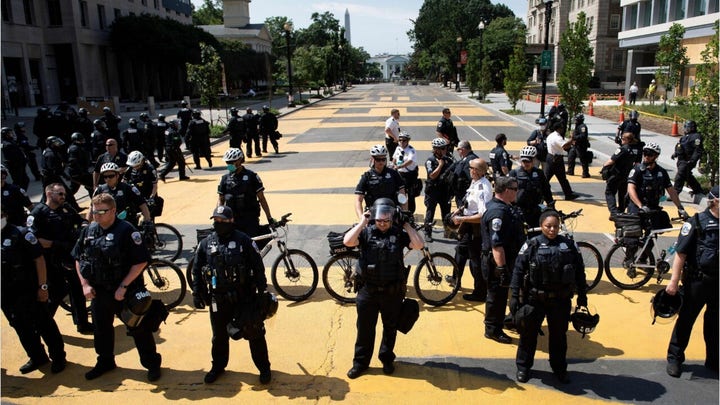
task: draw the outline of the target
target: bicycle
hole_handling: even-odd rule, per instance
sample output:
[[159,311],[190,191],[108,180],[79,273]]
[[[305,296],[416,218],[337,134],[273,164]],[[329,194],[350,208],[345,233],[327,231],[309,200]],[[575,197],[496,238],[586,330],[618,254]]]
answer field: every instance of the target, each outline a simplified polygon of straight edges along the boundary
[[[640,229],[640,234],[635,238],[632,234],[628,235],[620,226],[616,232],[615,242],[605,258],[604,267],[609,279],[613,284],[622,289],[636,289],[644,285],[657,273],[657,284],[661,283],[664,275],[670,271],[671,267],[670,257],[674,255],[674,245],[669,249],[670,256],[665,249],[659,249],[657,243],[658,236],[667,232],[681,230],[677,227],[651,230],[650,215],[640,215],[635,218],[628,217],[631,221],[627,224],[635,225],[635,229]],[[678,222],[684,218],[672,218],[670,222]],[[652,240],[652,248],[648,247]],[[646,235],[642,237],[643,229]],[[656,263],[656,256],[659,260]],[[638,248],[639,244],[643,247]]]
[[[451,280],[458,272],[457,264],[452,256],[446,253],[440,252],[431,253],[426,244],[420,251],[423,256],[417,265],[413,278],[414,288],[419,298],[424,302],[433,306],[441,306],[452,300],[459,290],[461,284]],[[345,247],[342,243],[343,234],[332,232],[328,234],[331,257],[323,268],[323,283],[328,293],[341,303],[356,303],[357,287],[355,281],[355,267],[360,255],[359,249]],[[423,224],[412,224],[418,230],[423,230]],[[403,258],[405,258],[414,250],[408,250]]]
[[[603,272],[603,262],[602,255],[596,247],[587,242],[581,241],[575,241],[583,260],[586,275],[587,291],[592,290],[601,280]],[[560,217],[560,234],[574,240],[574,236],[573,232],[575,228],[575,223],[577,218],[582,215],[583,208],[566,214],[558,210]],[[541,232],[541,227],[527,229],[528,234],[535,232]]]
[[[141,227],[141,232],[146,246],[152,257],[155,257],[173,262],[181,255],[183,246],[182,234],[173,226],[165,223],[155,223],[152,228],[147,228]],[[148,198],[146,202],[153,218],[161,215],[163,206],[162,199]],[[152,230],[149,235],[148,230]]]
[[[265,257],[275,243],[280,251],[280,253],[273,263],[271,269],[271,278],[272,284],[278,294],[291,301],[303,301],[310,297],[318,286],[318,270],[315,262],[309,254],[299,249],[288,249],[287,244],[287,225],[291,212],[282,216],[280,220],[274,223],[266,225],[267,233],[252,238],[258,245],[261,257]],[[192,270],[194,262],[194,254],[187,265],[186,276],[189,284],[192,284]],[[198,229],[198,243],[213,230],[211,229]]]

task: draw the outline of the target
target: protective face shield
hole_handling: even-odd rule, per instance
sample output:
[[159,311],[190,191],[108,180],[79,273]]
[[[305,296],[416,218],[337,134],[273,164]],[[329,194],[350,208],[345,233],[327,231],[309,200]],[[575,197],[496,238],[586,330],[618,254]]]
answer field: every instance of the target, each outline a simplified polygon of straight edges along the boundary
[[390,221],[392,222],[394,220],[394,216],[396,212],[396,208],[394,206],[382,205],[377,206],[373,206],[370,211],[371,211],[371,215],[370,219],[375,222]]
[[678,314],[683,303],[683,297],[681,292],[676,293],[674,296],[667,293],[663,287],[655,295],[651,300],[650,313],[652,320],[652,324],[658,323],[663,324],[668,324],[674,321]]

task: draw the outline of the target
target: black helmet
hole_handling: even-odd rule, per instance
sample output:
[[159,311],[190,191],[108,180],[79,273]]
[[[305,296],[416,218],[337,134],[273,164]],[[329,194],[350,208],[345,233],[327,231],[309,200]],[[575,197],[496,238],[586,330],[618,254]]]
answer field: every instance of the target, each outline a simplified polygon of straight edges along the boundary
[[693,133],[697,131],[697,126],[696,122],[692,120],[687,120],[684,125],[684,129],[686,133]]
[[629,115],[629,119],[632,120],[637,120],[639,117],[639,112],[636,110],[632,110]]
[[374,220],[379,218],[384,219],[389,219],[394,220],[394,216],[396,211],[396,205],[391,199],[387,198],[379,198],[375,200],[370,211],[371,213],[371,217],[370,219]]
[[103,112],[106,113],[111,112],[111,109],[109,107],[105,106],[104,108],[103,106]]
[[542,322],[543,318],[543,314],[534,306],[528,304],[524,304],[518,309],[513,316],[513,322],[516,329],[519,334],[529,333],[538,329]]
[[574,116],[576,122],[583,122],[584,120],[584,114],[580,113],[579,113]]
[[270,110],[270,107],[268,105],[264,105],[262,108],[262,110],[266,112]]
[[192,117],[195,118],[200,118],[201,116],[201,111],[197,109],[194,109],[192,112]]
[[558,109],[563,110],[561,109],[565,109],[565,107],[564,103],[560,103],[558,106]]
[[259,295],[258,303],[258,311],[260,316],[264,319],[268,319],[272,317],[276,314],[279,305],[278,300],[275,294],[266,291]]
[[543,117],[541,117],[536,120],[538,125],[546,125],[547,123],[547,118]]
[[142,112],[139,116],[139,117],[142,121],[146,121],[149,117],[148,113],[144,112]]
[[82,133],[76,132],[72,134],[71,137],[72,142],[77,143],[83,143],[84,141],[84,137]]
[[78,110],[78,114],[82,117],[87,117],[88,113],[88,110],[85,108],[81,108]]
[[236,107],[232,107],[231,109],[230,107],[230,111],[231,115],[235,116],[237,115],[239,111]]
[[448,228],[454,231],[456,231],[459,227],[459,225],[456,225],[452,219],[452,213],[447,213],[443,218],[443,224]]
[[595,329],[598,323],[600,318],[598,314],[592,315],[590,311],[586,305],[582,307],[577,307],[574,313],[570,315],[570,320],[572,323],[575,330],[582,334],[582,339],[587,334],[592,333]]
[[20,121],[20,122],[15,123],[13,129],[14,127],[14,131],[19,132],[25,131],[25,123],[24,121]]
[[100,119],[97,119],[93,121],[93,123],[94,127],[99,129],[100,128],[106,128],[106,125],[104,121]]
[[46,139],[46,144],[51,147],[61,147],[65,145],[65,142],[60,138],[56,136],[51,136]]
[[144,287],[134,293],[127,296],[125,300],[125,304],[120,314],[121,321],[130,328],[133,328],[138,326],[150,308],[152,302],[152,298],[149,292]]
[[654,296],[651,300],[651,305],[650,309],[652,318],[653,319],[652,324],[655,324],[658,316],[664,320],[660,323],[666,323],[672,321],[678,313],[683,303],[683,297],[679,292],[674,295],[671,295],[666,292],[665,288],[661,288]]
[[183,106],[187,106],[187,104],[188,104],[186,100],[182,99],[184,100],[181,100],[181,105]]
[[7,135],[12,135],[13,133],[12,129],[8,127],[2,127],[0,130],[0,134],[4,137]]
[[163,114],[158,114],[158,121],[164,122],[165,120],[165,115]]
[[130,118],[128,121],[129,126],[135,128],[137,125],[137,120],[134,118]]

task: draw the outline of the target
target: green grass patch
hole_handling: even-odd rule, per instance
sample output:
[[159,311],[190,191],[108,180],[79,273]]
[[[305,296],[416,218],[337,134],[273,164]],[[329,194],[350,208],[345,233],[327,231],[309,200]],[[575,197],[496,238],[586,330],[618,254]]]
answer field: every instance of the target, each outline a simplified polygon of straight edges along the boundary
[[500,111],[510,115],[519,115],[524,114],[521,110],[513,109],[501,109]]

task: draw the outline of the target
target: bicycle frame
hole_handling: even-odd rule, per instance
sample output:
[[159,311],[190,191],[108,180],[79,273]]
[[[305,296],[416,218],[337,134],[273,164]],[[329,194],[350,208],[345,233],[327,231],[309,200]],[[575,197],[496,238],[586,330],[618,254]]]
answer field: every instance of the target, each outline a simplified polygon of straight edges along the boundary
[[658,280],[672,267],[669,258],[673,256],[674,252],[670,254],[671,255],[666,257],[667,250],[659,250],[657,243],[653,242],[652,251],[658,261],[653,265],[639,262],[640,258],[645,254],[651,241],[657,241],[659,235],[667,232],[680,230],[682,228],[676,228],[668,228],[652,230],[649,233],[644,239],[645,241],[642,247],[638,252],[635,259],[632,264],[637,268],[658,270]]

